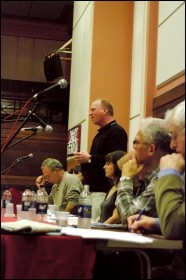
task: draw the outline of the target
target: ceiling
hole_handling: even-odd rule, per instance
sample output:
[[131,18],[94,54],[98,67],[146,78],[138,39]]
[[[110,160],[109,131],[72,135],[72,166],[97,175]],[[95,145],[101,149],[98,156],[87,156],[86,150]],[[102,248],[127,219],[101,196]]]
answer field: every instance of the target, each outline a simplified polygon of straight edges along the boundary
[[46,22],[47,24],[52,23],[62,25],[66,25],[70,38],[72,35],[73,9],[74,1],[1,1],[1,18],[4,19],[16,18],[17,19],[31,21]]

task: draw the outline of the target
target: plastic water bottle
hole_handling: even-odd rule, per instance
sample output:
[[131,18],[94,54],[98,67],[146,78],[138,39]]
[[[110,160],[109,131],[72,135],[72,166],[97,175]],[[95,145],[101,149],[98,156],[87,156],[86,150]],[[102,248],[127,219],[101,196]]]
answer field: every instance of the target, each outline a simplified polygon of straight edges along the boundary
[[31,188],[30,186],[27,186],[26,185],[25,190],[22,194],[22,211],[28,211],[29,207],[30,208],[32,196]]
[[48,194],[45,189],[45,187],[46,186],[42,185],[39,187],[41,188],[37,190],[36,199],[36,217],[37,221],[42,221],[46,219],[47,217],[48,201]]
[[77,227],[79,228],[83,228],[90,229],[91,227],[91,223],[92,205],[92,199],[91,194],[89,190],[89,185],[84,185],[84,187],[83,191],[80,195],[79,197],[78,214],[78,223]]
[[36,194],[34,190],[34,187],[31,187],[31,190],[32,194],[30,208],[36,208]]
[[1,204],[1,216],[4,217],[6,209],[7,204],[11,202],[12,198],[11,192],[10,191],[8,187],[7,187],[3,193],[2,195]]

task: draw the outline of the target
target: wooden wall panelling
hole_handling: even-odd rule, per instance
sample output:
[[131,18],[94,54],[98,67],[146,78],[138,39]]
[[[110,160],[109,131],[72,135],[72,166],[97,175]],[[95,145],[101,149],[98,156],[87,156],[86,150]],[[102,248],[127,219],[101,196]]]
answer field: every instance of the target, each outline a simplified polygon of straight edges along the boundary
[[159,96],[153,99],[153,115],[154,117],[163,118],[165,113],[167,110],[172,108],[179,103],[184,100],[185,100],[185,83],[182,84]]
[[[15,165],[6,176],[2,175],[1,178],[1,185],[3,188],[8,185],[20,187],[25,187],[26,184],[30,185],[35,184],[35,177],[41,174],[40,165],[43,160],[49,157],[58,158],[63,164],[66,170],[67,134],[69,94],[69,85],[67,88],[62,90],[57,87],[48,94],[43,99],[35,112],[41,119],[53,127],[53,131],[51,133],[47,133],[43,130],[40,134],[39,132],[35,135],[5,150],[1,156],[1,172],[10,166],[18,158],[33,153],[33,158],[28,158],[23,160]],[[1,143],[5,140],[8,135],[13,124],[13,122],[4,121],[5,115],[13,114],[15,110],[20,109],[25,102],[36,93],[45,89],[52,85],[48,83],[41,83],[24,81],[6,80],[2,80],[2,93],[1,98],[3,102],[7,100],[7,104],[1,103],[6,108],[2,111],[1,120]],[[41,124],[36,120],[31,118],[23,127],[36,127]],[[32,133],[27,131],[28,132],[19,132],[14,140],[10,144]],[[18,102],[20,101],[20,108],[12,109],[12,105],[8,105],[10,100]],[[27,113],[23,114],[23,119],[24,119]],[[31,103],[29,107],[30,111],[30,106],[33,107]],[[20,127],[19,123],[16,128]]]
[[[60,124],[52,125],[54,130],[50,133],[42,132],[35,135],[11,147],[6,149],[1,156],[1,172],[7,168],[12,165],[15,160],[20,157],[25,156],[31,153],[33,154],[33,158],[24,159],[20,162],[15,165],[5,177],[5,174],[1,176],[1,185],[5,186],[11,184],[11,185],[20,186],[28,184],[32,186],[35,181],[36,176],[40,175],[41,171],[40,167],[42,161],[49,157],[55,158],[61,161],[66,169],[67,135],[67,129],[65,125]],[[11,123],[3,123],[1,129],[1,142],[6,138],[10,130]],[[19,132],[11,144],[27,135],[30,135],[31,133],[27,131],[23,132]],[[31,122],[33,123],[27,123],[26,127],[34,127],[38,126],[38,123]]]

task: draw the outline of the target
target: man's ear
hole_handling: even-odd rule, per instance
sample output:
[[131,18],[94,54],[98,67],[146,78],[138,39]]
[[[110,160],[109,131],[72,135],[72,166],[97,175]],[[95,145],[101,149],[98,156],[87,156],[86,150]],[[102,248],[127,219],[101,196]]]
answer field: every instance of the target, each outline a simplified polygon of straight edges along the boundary
[[105,114],[109,113],[108,112],[108,108],[104,107],[104,109],[103,109]]
[[150,144],[149,151],[150,153],[154,154],[156,150],[156,145],[154,144]]

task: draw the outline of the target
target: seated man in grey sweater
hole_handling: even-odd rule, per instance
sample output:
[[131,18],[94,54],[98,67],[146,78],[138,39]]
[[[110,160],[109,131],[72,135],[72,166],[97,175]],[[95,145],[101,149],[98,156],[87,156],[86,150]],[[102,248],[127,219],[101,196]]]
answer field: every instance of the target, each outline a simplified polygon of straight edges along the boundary
[[50,193],[48,197],[48,203],[51,204],[55,204],[56,206],[56,210],[61,211],[67,211],[71,213],[75,212],[74,211],[74,207],[78,205],[78,202],[79,196],[83,189],[83,186],[79,178],[73,174],[71,174],[64,170],[63,167],[62,163],[56,159],[50,158],[48,158],[42,162],[41,167],[41,168],[43,175],[39,176],[36,180],[36,184],[38,188],[42,185],[43,185],[47,182],[52,183],[53,185]]

